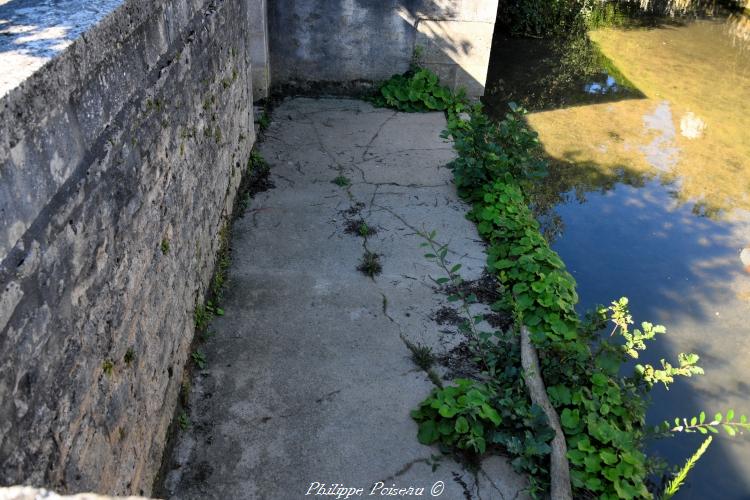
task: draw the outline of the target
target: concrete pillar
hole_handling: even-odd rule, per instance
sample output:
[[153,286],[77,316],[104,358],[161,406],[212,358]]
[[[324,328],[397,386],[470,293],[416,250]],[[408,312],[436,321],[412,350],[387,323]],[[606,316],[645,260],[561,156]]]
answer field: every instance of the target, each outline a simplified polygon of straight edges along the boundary
[[465,88],[470,98],[477,98],[483,95],[489,63],[498,4],[498,0],[443,0],[435,3],[433,8],[417,13],[413,20],[416,31],[415,49],[420,56],[421,65],[432,70],[440,76],[441,82],[455,90]]
[[249,50],[251,67],[253,95],[253,100],[256,101],[269,97],[270,81],[270,62],[268,40],[268,33],[267,10],[266,0],[248,0],[249,6],[249,37],[250,45]]

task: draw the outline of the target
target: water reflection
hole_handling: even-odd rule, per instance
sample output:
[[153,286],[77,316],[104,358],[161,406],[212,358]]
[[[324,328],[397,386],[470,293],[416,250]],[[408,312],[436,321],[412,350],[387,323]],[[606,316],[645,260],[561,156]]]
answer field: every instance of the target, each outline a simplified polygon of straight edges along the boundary
[[584,86],[584,92],[591,94],[606,94],[609,92],[617,92],[619,89],[615,78],[610,75],[606,75],[606,79],[603,83],[595,82],[589,83]]
[[[571,194],[554,211],[565,224],[565,233],[553,246],[562,256],[579,285],[580,311],[623,295],[630,296],[634,318],[662,323],[668,327],[668,334],[650,347],[645,356],[647,362],[656,363],[662,358],[674,359],[679,352],[698,352],[706,376],[678,381],[669,391],[657,388],[648,418],[651,424],[679,416],[691,416],[703,411],[750,410],[747,402],[750,390],[741,379],[750,347],[746,323],[750,302],[750,276],[743,270],[742,249],[750,239],[750,214],[737,214],[733,222],[696,218],[689,205],[681,204],[671,196],[668,187],[652,179],[640,187],[616,184],[605,192],[589,192],[583,205]],[[722,476],[721,499],[741,499],[750,496],[749,472],[750,444],[740,437],[737,442],[718,439],[690,476],[690,486],[681,492],[680,498],[716,498],[712,478]],[[689,437],[654,442],[651,449],[674,463],[682,463],[699,444]]]
[[[674,359],[679,352],[698,352],[707,375],[676,383],[669,392],[657,388],[648,420],[653,423],[678,416],[695,416],[701,411],[750,411],[750,386],[742,381],[750,348],[747,321],[750,305],[750,146],[750,59],[747,52],[750,33],[748,18],[734,15],[724,19],[705,19],[692,22],[656,22],[651,25],[592,31],[591,42],[572,40],[556,48],[552,42],[497,36],[488,88],[488,110],[499,115],[511,99],[529,108],[528,122],[537,132],[551,164],[551,175],[530,194],[546,234],[577,280],[582,309],[629,295],[636,319],[664,323],[670,332],[648,351],[646,362],[658,363],[661,358]],[[741,439],[715,441],[690,477],[690,483],[680,493],[680,498],[750,498],[750,443]],[[700,435],[654,443],[652,448],[675,464],[684,462],[700,443]],[[609,85],[623,91],[602,91]]]
[[[671,24],[654,28],[608,29],[590,33],[594,44],[576,41],[564,44],[565,50],[583,50],[585,54],[563,55],[546,40],[499,39],[492,57],[503,62],[491,67],[487,107],[491,113],[502,114],[508,101],[515,100],[531,110],[528,120],[537,131],[548,155],[555,160],[581,162],[597,166],[601,174],[594,179],[615,178],[623,165],[648,177],[657,173],[675,184],[674,195],[683,203],[696,204],[695,213],[711,217],[726,216],[735,208],[750,209],[750,143],[746,137],[750,124],[750,60],[726,34],[726,21],[703,20],[683,25]],[[618,91],[602,93],[608,79]],[[586,62],[581,66],[572,65],[571,60]],[[602,63],[609,67],[604,71],[594,63]]]

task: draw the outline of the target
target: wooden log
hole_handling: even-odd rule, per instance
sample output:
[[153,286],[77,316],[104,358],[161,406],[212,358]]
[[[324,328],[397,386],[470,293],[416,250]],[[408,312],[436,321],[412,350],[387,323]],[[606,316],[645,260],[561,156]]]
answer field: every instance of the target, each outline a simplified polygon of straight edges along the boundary
[[562,430],[559,417],[549,400],[544,382],[542,378],[536,349],[531,342],[528,328],[521,326],[521,355],[525,384],[529,392],[531,401],[542,409],[547,417],[549,425],[555,431],[555,436],[552,441],[550,476],[551,482],[551,500],[572,500],[572,494],[565,436]]

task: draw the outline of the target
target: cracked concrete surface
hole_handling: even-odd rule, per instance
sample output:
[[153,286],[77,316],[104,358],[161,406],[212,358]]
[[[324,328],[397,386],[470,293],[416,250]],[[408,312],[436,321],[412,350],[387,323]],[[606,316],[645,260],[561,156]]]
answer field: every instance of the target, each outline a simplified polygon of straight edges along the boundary
[[[443,499],[506,499],[522,497],[524,482],[501,457],[488,458],[477,473],[467,470],[434,448],[417,443],[417,426],[408,415],[434,388],[426,374],[414,365],[403,339],[432,346],[438,355],[457,342],[441,333],[431,316],[446,300],[436,292],[429,277],[440,277],[438,267],[425,259],[416,230],[436,230],[440,241],[450,242],[452,262],[461,262],[466,279],[479,277],[486,258],[474,226],[464,218],[467,207],[457,199],[446,164],[455,156],[449,144],[438,136],[446,125],[443,114],[406,114],[375,108],[361,101],[294,99],[282,102],[259,150],[269,163],[276,188],[255,196],[245,216],[233,225],[233,261],[223,304],[226,314],[211,324],[214,335],[204,347],[209,364],[194,377],[190,394],[190,429],[179,434],[164,486],[173,498],[302,498],[314,482],[365,489],[362,496],[368,496],[375,482],[387,486],[425,488],[423,497],[429,497],[434,483],[444,482]],[[383,271],[372,279],[356,270],[365,249],[379,254]],[[344,231],[351,219],[362,219],[377,232],[366,239]],[[341,188],[330,181],[344,174],[352,183]]]

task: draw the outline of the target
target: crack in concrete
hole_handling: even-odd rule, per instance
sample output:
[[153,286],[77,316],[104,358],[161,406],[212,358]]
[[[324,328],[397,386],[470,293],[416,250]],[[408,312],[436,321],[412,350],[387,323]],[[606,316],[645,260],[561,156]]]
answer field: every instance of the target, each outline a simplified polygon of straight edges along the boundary
[[369,151],[371,147],[374,142],[379,136],[385,126],[393,119],[397,116],[398,112],[393,112],[391,116],[385,119],[367,144],[364,148],[363,152],[360,158],[360,161],[364,161],[366,155]]

